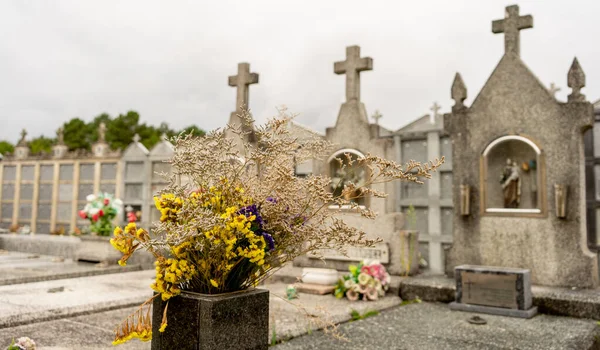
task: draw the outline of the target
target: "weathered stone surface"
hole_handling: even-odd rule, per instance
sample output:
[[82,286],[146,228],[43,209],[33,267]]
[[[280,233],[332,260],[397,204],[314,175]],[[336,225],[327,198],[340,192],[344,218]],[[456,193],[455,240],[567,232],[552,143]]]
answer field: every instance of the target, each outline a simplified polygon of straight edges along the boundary
[[154,299],[152,320],[153,326],[152,350],[171,349],[177,343],[177,348],[182,350],[189,349],[214,350],[229,349],[268,349],[269,299],[269,291],[265,289],[255,289],[253,290],[215,296],[184,292],[170,300],[167,313],[168,326],[163,333],[159,332],[165,304],[159,297]]
[[[115,274],[39,282],[23,284],[0,286],[0,328],[79,315],[123,307],[138,305],[150,297],[151,293],[150,285],[154,277],[155,271],[140,271]],[[47,293],[49,289],[64,287],[63,292]]]
[[597,349],[598,344],[596,338],[600,333],[600,329],[594,321],[541,315],[528,319],[513,318],[488,315],[481,316],[487,321],[487,325],[474,325],[467,322],[472,314],[449,310],[445,304],[421,303],[403,306],[384,311],[380,315],[362,320],[341,325],[339,329],[349,342],[340,341],[320,332],[286,341],[273,347],[273,350],[289,350],[362,349],[385,350],[391,349],[414,350],[433,349],[456,350],[492,350],[511,349],[534,350]]

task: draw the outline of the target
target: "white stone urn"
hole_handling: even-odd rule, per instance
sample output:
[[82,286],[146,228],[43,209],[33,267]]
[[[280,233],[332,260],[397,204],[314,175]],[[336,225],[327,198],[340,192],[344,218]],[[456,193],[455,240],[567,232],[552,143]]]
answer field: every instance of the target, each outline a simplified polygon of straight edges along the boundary
[[332,286],[337,283],[339,278],[337,270],[333,269],[315,268],[303,268],[302,277],[302,282],[305,283],[315,284],[328,286]]

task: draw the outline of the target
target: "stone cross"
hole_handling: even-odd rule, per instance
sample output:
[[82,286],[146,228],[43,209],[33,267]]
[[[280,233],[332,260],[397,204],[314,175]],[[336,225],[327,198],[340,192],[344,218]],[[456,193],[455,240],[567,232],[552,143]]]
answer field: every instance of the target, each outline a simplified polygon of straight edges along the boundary
[[533,18],[531,15],[519,16],[519,9],[518,5],[506,6],[505,19],[501,20],[494,20],[492,23],[492,33],[505,33],[505,54],[512,53],[518,56],[520,55],[520,35],[519,30],[524,29],[533,28]]
[[106,126],[104,122],[101,122],[98,129],[99,138],[98,139],[99,142],[105,142],[106,128]]
[[259,82],[259,75],[256,73],[250,73],[250,67],[249,63],[238,63],[238,74],[235,76],[228,76],[228,82],[229,86],[237,87],[236,108],[236,112],[241,113],[241,108],[248,108],[249,94],[249,84],[255,84]]
[[133,137],[133,141],[136,143],[138,143],[141,139],[139,135],[139,134],[136,133]]
[[438,116],[439,116],[438,112],[441,108],[442,107],[438,105],[437,102],[434,102],[433,106],[429,109],[434,113],[431,116],[430,121],[433,125],[434,124],[437,117]]
[[384,116],[377,110],[376,110],[372,117],[375,122],[376,125],[379,125],[379,119],[380,119]]
[[455,78],[452,85],[451,92],[451,96],[455,103],[453,107],[453,111],[458,110],[464,107],[463,101],[467,98],[467,90],[465,85],[460,74],[456,72]]
[[585,101],[585,95],[579,91],[586,85],[586,79],[585,74],[582,69],[576,57],[573,62],[568,73],[568,87],[572,88],[572,93],[568,97],[569,102],[575,101],[576,102],[581,102]]
[[548,89],[550,93],[554,96],[555,96],[557,92],[561,90],[561,89],[552,82],[550,85],[549,89]]
[[353,100],[360,101],[360,71],[368,71],[373,69],[373,61],[371,57],[360,58],[360,46],[351,46],[346,48],[346,61],[334,62],[334,72],[337,74],[346,74],[346,101],[348,102]]

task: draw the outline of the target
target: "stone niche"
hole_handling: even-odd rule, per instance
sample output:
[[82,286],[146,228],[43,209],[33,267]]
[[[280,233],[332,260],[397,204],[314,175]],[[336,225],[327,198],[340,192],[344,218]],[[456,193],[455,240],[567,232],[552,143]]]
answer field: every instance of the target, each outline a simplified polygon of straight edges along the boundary
[[[337,151],[328,159],[329,171],[332,182],[331,190],[335,196],[339,196],[346,184],[350,182],[355,184],[358,188],[363,185],[368,175],[366,168],[355,163],[358,158],[365,156],[360,152],[353,149],[342,149]],[[346,199],[356,203],[361,206],[367,206],[367,201],[364,197],[354,198],[352,197],[359,197],[361,193],[355,192]],[[344,170],[341,166],[345,166]]]
[[545,167],[544,158],[541,148],[529,138],[519,135],[505,135],[490,142],[483,152],[481,158],[481,205],[482,215],[515,216],[528,216],[533,217],[546,215]]

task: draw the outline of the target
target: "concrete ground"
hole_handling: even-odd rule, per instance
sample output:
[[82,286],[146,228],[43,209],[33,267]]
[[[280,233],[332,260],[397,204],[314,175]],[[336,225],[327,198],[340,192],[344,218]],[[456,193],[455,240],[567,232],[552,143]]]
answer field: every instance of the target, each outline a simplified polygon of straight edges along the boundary
[[465,321],[474,314],[450,310],[446,304],[432,303],[421,303],[397,307],[370,318],[341,325],[339,330],[349,341],[338,340],[321,332],[295,338],[272,347],[273,350],[343,349],[396,350],[426,350],[430,349],[443,350],[489,350],[510,349],[533,350],[599,349],[598,344],[594,344],[600,335],[600,326],[591,320],[543,315],[539,315],[529,320],[487,315],[479,315],[487,321],[487,325],[474,325]]

